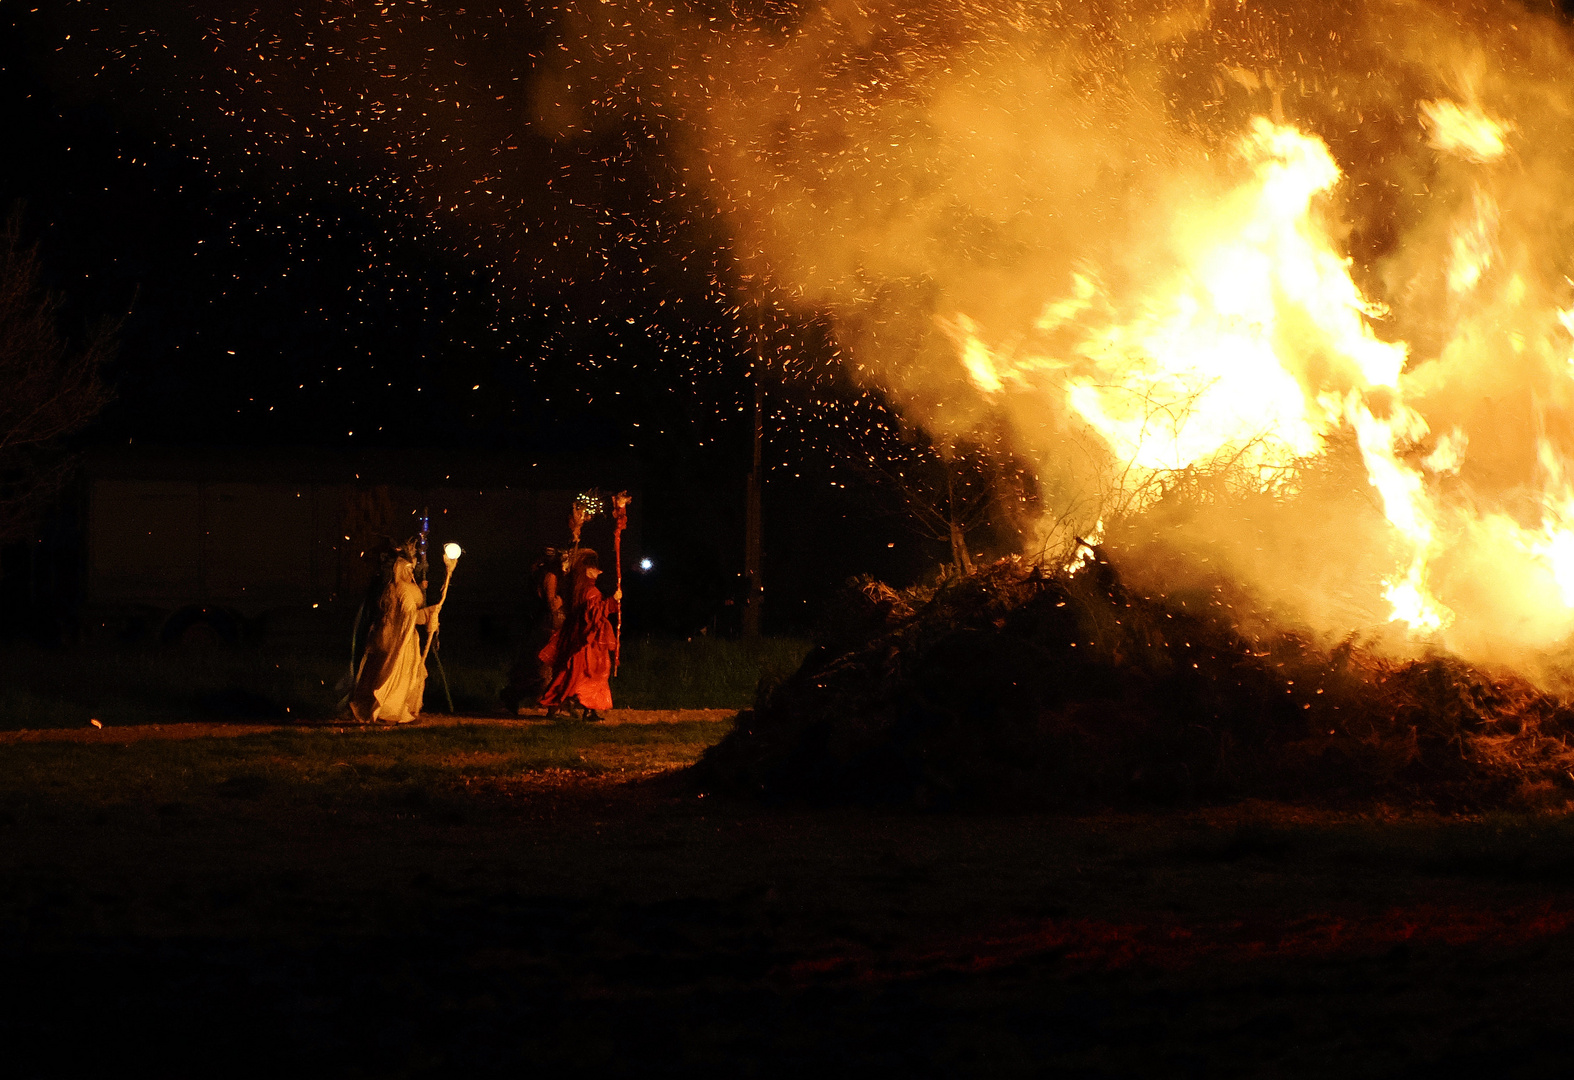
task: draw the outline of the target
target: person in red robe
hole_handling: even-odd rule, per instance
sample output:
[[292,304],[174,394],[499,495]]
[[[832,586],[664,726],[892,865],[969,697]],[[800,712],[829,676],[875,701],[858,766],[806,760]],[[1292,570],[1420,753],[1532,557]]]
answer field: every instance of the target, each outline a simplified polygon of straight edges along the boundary
[[541,663],[550,665],[554,675],[539,700],[550,716],[578,711],[588,720],[600,720],[599,711],[613,707],[610,688],[611,658],[617,637],[610,618],[620,610],[621,588],[608,599],[595,583],[600,574],[596,552],[585,548],[577,554],[568,576],[569,605],[565,622],[539,654]]
[[534,707],[554,675],[551,665],[542,661],[541,652],[565,625],[567,617],[566,588],[559,585],[566,577],[563,564],[567,553],[548,547],[531,567],[533,619],[534,624],[523,653],[508,673],[508,682],[500,692],[500,697],[508,713],[519,715]]

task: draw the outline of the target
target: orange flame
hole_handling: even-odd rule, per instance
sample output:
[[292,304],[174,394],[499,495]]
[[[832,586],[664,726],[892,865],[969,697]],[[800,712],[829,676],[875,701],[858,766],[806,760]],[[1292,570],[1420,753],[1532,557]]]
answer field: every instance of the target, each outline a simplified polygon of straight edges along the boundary
[[[1274,0],[1232,5],[1174,0],[1082,5],[948,4],[938,0],[813,1],[724,45],[709,29],[683,36],[684,64],[699,109],[691,162],[737,233],[734,251],[808,309],[830,314],[853,377],[878,384],[926,428],[949,437],[1003,428],[1037,470],[1059,549],[1073,557],[1096,522],[1163,521],[1174,549],[1255,584],[1282,611],[1328,633],[1378,632],[1401,648],[1406,635],[1471,657],[1553,669],[1574,640],[1574,216],[1574,35],[1557,16],[1467,0],[1345,0],[1329,7]],[[1181,523],[1157,512],[1187,476],[1218,483],[1225,495]]]
[[[1067,360],[1036,355],[1000,358],[980,340],[973,319],[962,313],[942,325],[958,344],[963,366],[979,391],[993,397],[1010,385],[1033,388],[1040,373],[1063,379],[1067,404],[1106,444],[1130,481],[1138,483],[1157,473],[1219,463],[1267,477],[1323,450],[1328,434],[1344,422],[1352,427],[1388,520],[1411,552],[1403,571],[1383,584],[1395,618],[1423,632],[1446,626],[1453,616],[1427,590],[1427,560],[1436,535],[1424,475],[1401,459],[1401,449],[1428,435],[1426,420],[1394,398],[1381,420],[1366,401],[1369,390],[1397,390],[1407,353],[1404,344],[1379,341],[1369,323],[1386,312],[1364,297],[1311,212],[1313,198],[1335,186],[1341,174],[1326,146],[1316,138],[1258,116],[1238,148],[1253,176],[1226,200],[1226,228],[1211,221],[1183,267],[1145,299],[1135,320],[1090,326]],[[1050,303],[1039,326],[1058,326],[1093,306],[1091,276],[1077,275],[1072,297]],[[1311,382],[1303,357],[1314,353],[1323,359],[1320,382]],[[1486,137],[1473,127],[1459,137],[1478,147]],[[1287,342],[1285,327],[1298,327],[1299,340]]]

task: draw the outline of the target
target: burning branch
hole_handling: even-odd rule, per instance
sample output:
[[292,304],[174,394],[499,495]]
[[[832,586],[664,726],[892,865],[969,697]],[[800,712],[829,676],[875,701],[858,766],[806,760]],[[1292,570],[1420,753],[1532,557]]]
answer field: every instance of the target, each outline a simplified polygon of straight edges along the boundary
[[572,551],[578,551],[583,526],[603,510],[603,500],[599,491],[592,489],[576,496],[570,510],[570,526],[572,541]]

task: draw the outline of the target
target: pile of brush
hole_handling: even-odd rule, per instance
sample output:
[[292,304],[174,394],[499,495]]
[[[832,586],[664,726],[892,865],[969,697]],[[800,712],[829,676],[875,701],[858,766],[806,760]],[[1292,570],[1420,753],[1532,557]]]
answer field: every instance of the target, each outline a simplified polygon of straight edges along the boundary
[[1560,804],[1574,797],[1574,707],[1512,676],[1488,674],[1452,658],[1388,661],[1349,643],[1329,649],[1294,631],[1246,633],[1238,613],[1248,598],[1223,586],[1162,596],[1136,595],[1098,552],[1077,573],[1054,573],[1010,559],[935,588],[898,592],[871,580],[855,581],[818,646],[795,675],[771,690],[697,766],[697,780],[710,788],[777,798],[849,800],[920,805],[1073,806],[1254,797],[1341,803],[1385,801],[1452,809]]

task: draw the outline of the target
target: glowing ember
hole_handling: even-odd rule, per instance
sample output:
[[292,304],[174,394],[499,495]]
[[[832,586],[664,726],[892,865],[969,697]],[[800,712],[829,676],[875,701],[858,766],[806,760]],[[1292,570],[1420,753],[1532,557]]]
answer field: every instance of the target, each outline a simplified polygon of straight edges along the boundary
[[[1239,577],[1285,615],[1337,636],[1401,626],[1468,657],[1541,670],[1574,630],[1574,228],[1574,38],[1562,16],[1461,0],[1214,3],[1166,0],[1094,6],[897,0],[706,8],[611,1],[556,11],[552,47],[528,48],[530,72],[502,74],[476,35],[414,7],[360,14],[355,45],[340,12],[301,39],[274,31],[267,13],[210,27],[213,79],[187,78],[180,99],[269,159],[308,148],[353,190],[393,197],[467,256],[536,273],[630,253],[630,280],[644,282],[656,256],[704,281],[729,318],[756,302],[825,328],[839,372],[781,352],[780,369],[810,371],[815,388],[794,422],[867,416],[819,389],[852,382],[894,404],[938,443],[980,438],[1032,463],[1044,513],[1041,543],[1071,557],[1102,520],[1113,538],[1147,526],[1183,557],[1171,563]],[[660,361],[692,385],[736,341],[661,331]],[[645,148],[664,170],[624,208],[588,207],[553,186],[579,173],[583,192],[610,192]],[[339,90],[296,115],[269,90],[310,74]],[[551,227],[522,234],[507,201],[552,190]],[[507,132],[553,133],[562,155],[534,161]],[[647,313],[612,316],[596,318],[643,337]],[[1160,519],[1177,491],[1199,493],[1189,514]],[[485,25],[500,34],[522,18],[498,11]],[[601,506],[576,503],[574,531]],[[409,54],[434,63],[407,73]],[[704,251],[684,246],[726,232]]]
[[[889,4],[852,23],[830,8],[742,49],[752,76],[719,80],[707,107],[703,163],[750,256],[811,306],[833,314],[857,373],[895,395],[916,422],[951,438],[1001,428],[1035,464],[1046,504],[1044,547],[1071,554],[1102,518],[1114,536],[1147,528],[1203,572],[1238,575],[1290,616],[1339,635],[1396,625],[1468,656],[1533,667],[1574,633],[1574,488],[1566,480],[1574,438],[1574,226],[1562,209],[1574,195],[1574,41],[1563,21],[1522,10],[1359,0],[1334,12],[1294,5],[1129,4],[1118,21],[1083,8],[991,21]],[[1181,514],[1172,495],[1197,493]]]

